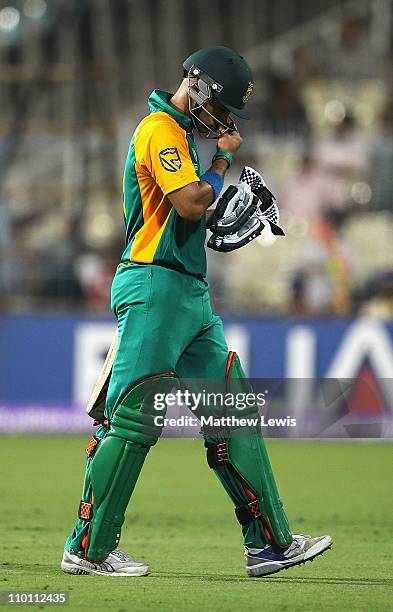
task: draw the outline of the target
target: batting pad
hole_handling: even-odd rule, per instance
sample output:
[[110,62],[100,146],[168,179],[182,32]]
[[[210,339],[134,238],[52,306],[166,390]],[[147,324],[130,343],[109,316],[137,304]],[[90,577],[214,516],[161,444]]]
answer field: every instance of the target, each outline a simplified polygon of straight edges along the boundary
[[[278,492],[269,458],[259,426],[247,426],[241,431],[229,431],[226,438],[205,437],[208,464],[214,471],[235,505],[235,513],[242,527],[245,545],[254,548],[262,548],[269,544],[280,552],[292,543],[292,533]],[[253,390],[242,369],[239,359],[235,353],[230,353],[227,370],[231,393],[253,393]],[[255,406],[253,415],[258,415],[257,407]],[[251,416],[250,411],[247,416]]]

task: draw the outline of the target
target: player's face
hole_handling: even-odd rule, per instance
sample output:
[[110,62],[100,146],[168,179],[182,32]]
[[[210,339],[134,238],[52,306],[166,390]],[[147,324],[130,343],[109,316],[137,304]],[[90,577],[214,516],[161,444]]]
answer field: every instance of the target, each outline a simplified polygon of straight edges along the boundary
[[[235,125],[231,118],[230,113],[225,107],[216,100],[206,103],[206,110],[202,108],[198,113],[199,119],[209,128],[214,132],[217,132],[225,126],[231,127]],[[202,134],[208,134],[209,130],[200,122],[197,127]]]

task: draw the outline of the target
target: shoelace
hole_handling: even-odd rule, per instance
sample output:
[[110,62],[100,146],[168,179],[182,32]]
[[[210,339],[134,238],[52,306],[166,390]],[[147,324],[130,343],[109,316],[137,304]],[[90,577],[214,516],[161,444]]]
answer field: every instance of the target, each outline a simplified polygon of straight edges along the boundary
[[128,555],[120,550],[116,549],[111,552],[112,555],[119,560],[124,562],[133,560],[128,556]]

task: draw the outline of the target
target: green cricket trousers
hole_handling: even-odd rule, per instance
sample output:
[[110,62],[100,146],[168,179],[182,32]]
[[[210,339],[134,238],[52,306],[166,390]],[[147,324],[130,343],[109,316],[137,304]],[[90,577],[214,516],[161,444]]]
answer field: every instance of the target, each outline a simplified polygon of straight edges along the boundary
[[[138,425],[143,403],[138,394],[131,395],[141,381],[165,373],[172,373],[180,379],[218,379],[225,381],[228,371],[228,350],[220,317],[213,314],[210,301],[208,283],[204,280],[158,265],[129,263],[119,265],[112,286],[111,307],[117,319],[119,340],[106,401],[106,421],[97,428],[96,439],[100,441],[97,453],[88,458],[83,494],[78,521],[66,544],[66,549],[75,554],[84,554],[90,560],[101,560],[117,545],[126,507],[148,451],[159,436],[160,432],[148,438],[142,434]],[[226,440],[204,438],[208,452],[208,461],[234,503],[239,521],[242,525],[245,544],[258,548],[273,542],[284,549],[292,542],[292,536],[278,495],[262,436],[253,439],[243,438],[232,442],[234,452],[221,453]],[[128,450],[127,479],[120,484],[122,476],[116,471],[118,465],[125,465],[123,453],[126,446]],[[245,377],[237,357],[233,366],[235,353],[230,353],[231,364],[239,379]],[[222,458],[231,459],[231,465],[221,462]],[[134,421],[130,428],[126,422],[130,419]],[[123,445],[119,451],[120,438]]]

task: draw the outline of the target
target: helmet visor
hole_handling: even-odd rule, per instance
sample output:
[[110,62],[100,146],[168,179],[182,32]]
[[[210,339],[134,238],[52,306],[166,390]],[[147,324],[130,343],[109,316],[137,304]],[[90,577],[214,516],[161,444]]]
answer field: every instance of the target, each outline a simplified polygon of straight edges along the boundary
[[[196,69],[199,78],[195,78],[195,73],[193,66],[188,75],[188,92],[189,112],[195,126],[201,136],[205,138],[218,138],[228,131],[238,130],[231,116],[229,108],[221,103],[217,96],[217,90],[221,86],[215,83],[206,75],[201,75],[199,69]],[[205,117],[201,118],[203,112]],[[209,120],[212,119],[213,123]],[[208,104],[210,108],[207,108]]]

